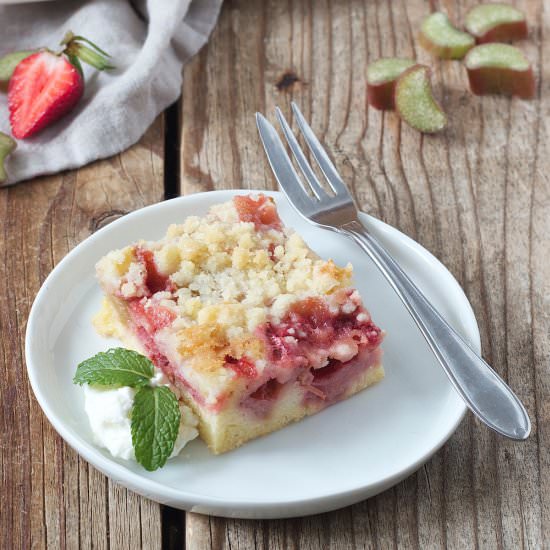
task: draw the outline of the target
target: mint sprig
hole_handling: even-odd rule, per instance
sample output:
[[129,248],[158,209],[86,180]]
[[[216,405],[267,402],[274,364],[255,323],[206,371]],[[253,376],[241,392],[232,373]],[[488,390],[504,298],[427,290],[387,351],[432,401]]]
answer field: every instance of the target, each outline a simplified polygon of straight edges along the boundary
[[132,411],[131,422],[132,443],[137,461],[148,470],[152,471],[163,466],[172,452],[177,437],[181,414],[176,397],[167,387],[143,387],[136,394]]
[[176,395],[166,386],[151,387],[149,383],[154,374],[153,364],[148,358],[134,351],[122,348],[114,348],[105,352],[101,352],[79,364],[73,380],[74,383],[81,385],[85,383],[110,388],[126,386],[137,388],[131,413],[131,429],[132,443],[137,462],[150,472],[163,466],[172,453],[179,429],[181,413]]
[[105,352],[101,352],[79,364],[73,380],[75,384],[81,385],[85,383],[92,385],[98,385],[112,387],[121,387],[125,386],[136,387],[146,386],[154,374],[153,364],[148,358],[134,351],[122,348],[113,348]]

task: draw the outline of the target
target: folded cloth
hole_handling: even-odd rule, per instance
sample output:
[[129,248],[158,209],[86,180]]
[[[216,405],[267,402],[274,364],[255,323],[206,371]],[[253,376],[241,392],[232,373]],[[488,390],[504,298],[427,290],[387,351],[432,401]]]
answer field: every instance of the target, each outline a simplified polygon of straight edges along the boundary
[[[215,24],[223,0],[150,0],[132,3],[126,0],[58,1],[51,2],[5,6],[0,7],[2,34],[0,41],[0,56],[8,52],[45,46],[57,51],[65,32],[69,30],[92,41],[111,55],[115,70],[99,72],[83,64],[85,79],[84,96],[73,111],[35,136],[18,142],[17,150],[5,161],[8,178],[4,186],[36,176],[81,166],[94,160],[107,157],[126,149],[141,137],[160,112],[176,100],[181,93],[182,65],[202,47]],[[10,134],[7,94],[0,90],[0,131]]]

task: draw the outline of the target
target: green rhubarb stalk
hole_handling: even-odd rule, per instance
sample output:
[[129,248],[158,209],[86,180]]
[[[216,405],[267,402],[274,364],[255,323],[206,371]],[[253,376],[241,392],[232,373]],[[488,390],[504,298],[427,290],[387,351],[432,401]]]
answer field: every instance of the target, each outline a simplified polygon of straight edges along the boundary
[[8,135],[4,133],[0,132],[0,183],[4,182],[7,178],[7,174],[4,165],[5,158],[15,150],[16,146],[16,141]]

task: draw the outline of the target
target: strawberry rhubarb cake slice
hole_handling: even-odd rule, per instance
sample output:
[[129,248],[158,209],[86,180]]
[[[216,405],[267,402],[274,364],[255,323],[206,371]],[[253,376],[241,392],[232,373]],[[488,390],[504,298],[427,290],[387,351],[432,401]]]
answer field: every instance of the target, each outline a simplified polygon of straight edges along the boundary
[[182,224],[169,226],[166,236],[155,242],[143,241],[109,253],[97,263],[97,275],[105,294],[103,306],[93,322],[102,335],[119,337],[126,345],[147,355],[166,375],[198,417],[200,434],[214,453],[224,453],[251,439],[278,429],[350,396],[383,378],[380,344],[384,334],[373,322],[357,291],[351,287],[352,266],[340,267],[317,256],[294,231],[283,226],[273,201],[270,197],[238,195],[230,202],[213,206],[205,217],[188,217]]

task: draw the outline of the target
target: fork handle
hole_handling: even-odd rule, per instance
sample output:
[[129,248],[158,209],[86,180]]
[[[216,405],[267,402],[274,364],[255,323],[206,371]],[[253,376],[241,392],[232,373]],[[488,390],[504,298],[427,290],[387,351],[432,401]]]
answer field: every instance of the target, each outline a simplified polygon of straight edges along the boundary
[[387,251],[368,231],[358,220],[341,227],[342,231],[353,239],[370,257],[388,281],[407,309],[455,388],[475,415],[488,426],[499,433],[512,439],[524,440],[528,437],[531,427],[528,415],[520,400],[500,377],[467,343],[443,318]]

